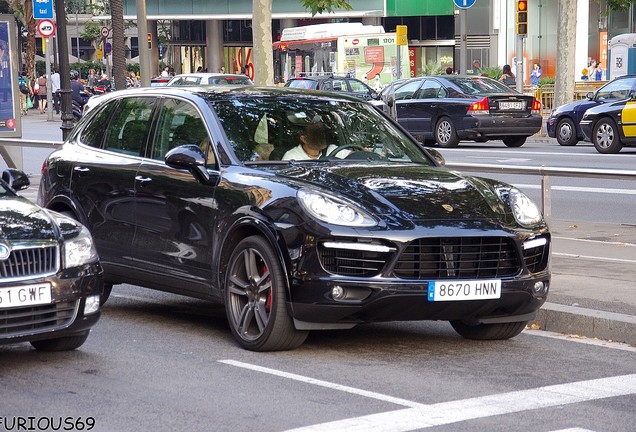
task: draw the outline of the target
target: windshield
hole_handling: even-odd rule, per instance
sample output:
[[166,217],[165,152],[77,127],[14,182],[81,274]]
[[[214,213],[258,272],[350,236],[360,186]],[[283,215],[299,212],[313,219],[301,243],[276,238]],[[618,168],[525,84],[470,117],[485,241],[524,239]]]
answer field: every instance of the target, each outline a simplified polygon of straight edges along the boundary
[[419,146],[372,107],[365,103],[334,99],[296,98],[292,97],[245,97],[220,101],[210,100],[211,105],[218,115],[228,138],[240,160],[247,163],[288,160],[375,160],[423,163],[429,165],[433,164]]
[[450,81],[459,87],[464,94],[469,95],[478,95],[505,94],[516,93],[516,91],[507,86],[495,80],[481,77],[463,77],[459,78],[455,78]]

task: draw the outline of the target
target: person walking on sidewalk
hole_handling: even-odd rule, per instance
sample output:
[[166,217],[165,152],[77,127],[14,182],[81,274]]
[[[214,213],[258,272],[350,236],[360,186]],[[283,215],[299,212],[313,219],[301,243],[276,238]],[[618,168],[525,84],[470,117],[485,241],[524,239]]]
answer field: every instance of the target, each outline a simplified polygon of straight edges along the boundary
[[39,76],[36,81],[38,90],[37,94],[38,106],[40,114],[44,114],[46,106],[47,100],[47,80],[44,72],[40,71]]
[[18,81],[20,93],[21,103],[21,111],[22,115],[28,115],[28,103],[27,99],[31,98],[33,94],[30,83],[30,81],[27,75],[26,71],[22,71],[19,77]]
[[61,96],[60,91],[61,87],[60,78],[59,72],[55,69],[51,75],[50,82],[51,82],[51,86],[53,101],[53,107],[56,114],[60,114],[60,108]]

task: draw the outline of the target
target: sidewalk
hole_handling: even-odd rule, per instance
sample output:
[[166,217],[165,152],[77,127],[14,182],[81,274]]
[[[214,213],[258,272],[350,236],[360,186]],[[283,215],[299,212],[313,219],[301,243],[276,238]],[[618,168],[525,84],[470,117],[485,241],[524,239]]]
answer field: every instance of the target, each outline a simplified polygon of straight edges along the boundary
[[[554,220],[551,225],[553,239],[552,250],[552,281],[547,301],[537,315],[534,325],[544,330],[593,338],[623,342],[636,345],[636,280],[636,225],[618,225],[590,222]],[[23,120],[23,139],[61,140],[61,120],[54,114],[54,121],[47,121],[47,116],[32,110]],[[21,194],[35,201],[39,182],[39,170],[27,171],[32,177],[32,186]],[[32,161],[33,166],[41,166],[42,160]]]

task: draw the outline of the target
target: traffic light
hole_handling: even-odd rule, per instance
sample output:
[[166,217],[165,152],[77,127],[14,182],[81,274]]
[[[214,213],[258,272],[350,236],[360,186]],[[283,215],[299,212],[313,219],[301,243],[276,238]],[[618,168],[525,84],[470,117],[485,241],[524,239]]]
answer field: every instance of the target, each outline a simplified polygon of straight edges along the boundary
[[152,47],[152,36],[149,32],[147,35],[148,50],[149,49],[153,48]]
[[527,0],[516,0],[516,35],[527,36],[528,30],[528,24],[527,19],[528,17]]

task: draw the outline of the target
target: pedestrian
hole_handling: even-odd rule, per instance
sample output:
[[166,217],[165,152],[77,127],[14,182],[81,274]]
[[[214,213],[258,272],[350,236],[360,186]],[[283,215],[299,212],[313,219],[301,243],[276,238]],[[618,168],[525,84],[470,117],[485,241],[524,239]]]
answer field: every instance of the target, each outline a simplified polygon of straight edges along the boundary
[[596,81],[600,81],[603,80],[603,72],[602,63],[600,62],[598,62],[594,71]]
[[448,75],[452,75],[453,74],[453,70],[452,67],[448,67],[445,69],[445,73]]
[[96,84],[99,79],[97,74],[95,70],[90,68],[89,73],[89,74],[87,78],[87,87],[91,88],[92,89]]
[[595,70],[597,66],[597,64],[596,60],[592,60],[590,63],[590,65],[588,67],[588,76],[589,80],[594,80],[595,78]]
[[538,64],[534,64],[533,70],[531,73],[531,85],[537,87],[538,87],[539,83],[539,78],[540,78],[542,74],[542,70],[540,65]]
[[472,66],[473,74],[478,75],[482,74],[481,73],[481,64],[479,59],[474,59],[473,62]]
[[502,74],[499,80],[505,84],[506,85],[512,87],[516,85],[515,75],[512,73],[510,65],[507,64],[503,66],[502,70]]
[[54,69],[50,79],[51,83],[51,87],[53,100],[53,107],[56,114],[60,113],[61,98],[61,94],[60,92],[61,88],[60,77],[59,72],[55,69]]
[[161,73],[162,78],[163,77],[167,77],[169,76],[169,72],[170,68],[167,66],[166,66]]
[[40,114],[44,114],[45,112],[47,101],[47,81],[45,73],[41,70],[35,84],[34,92],[35,94],[35,88],[37,88],[37,102]]
[[135,88],[140,86],[139,82],[134,71],[130,71],[127,76],[127,81],[128,87]]
[[27,75],[26,71],[22,71],[19,76],[18,83],[20,92],[21,104],[21,111],[22,115],[28,115],[29,103],[33,94],[31,87],[30,81]]

